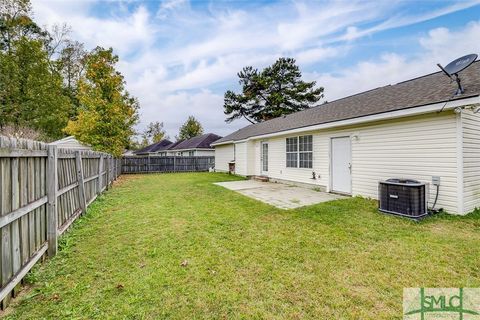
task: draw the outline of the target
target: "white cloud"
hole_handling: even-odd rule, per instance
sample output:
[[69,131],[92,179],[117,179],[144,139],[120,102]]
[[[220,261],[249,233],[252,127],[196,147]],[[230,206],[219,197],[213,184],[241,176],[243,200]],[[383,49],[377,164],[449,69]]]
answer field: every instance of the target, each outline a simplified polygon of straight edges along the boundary
[[460,55],[468,53],[480,53],[480,20],[478,21],[473,21],[467,24],[465,28],[457,31],[452,31],[446,28],[437,28],[429,31],[428,36],[420,39],[420,43],[432,58],[444,64]]
[[346,40],[353,40],[365,36],[370,35],[376,32],[397,28],[410,25],[429,20],[442,16],[480,4],[480,0],[466,0],[454,3],[451,5],[424,13],[411,15],[400,15],[396,14],[392,17],[372,27],[361,30],[355,27],[351,27],[347,28],[347,32],[339,39]]
[[380,58],[360,62],[349,68],[342,70],[337,75],[329,74],[315,73],[305,74],[309,79],[316,80],[318,84],[325,87],[326,99],[330,101],[349,95],[378,87],[396,83],[426,74],[439,71],[436,63],[446,64],[456,58],[471,53],[480,53],[480,21],[469,23],[465,26],[455,31],[444,28],[438,28],[430,30],[427,35],[418,40],[424,50],[410,58],[394,53],[382,54]]
[[[33,1],[33,6],[36,18],[40,24],[49,26],[66,23],[71,26],[76,40],[83,42],[90,48],[100,45],[106,47],[113,47],[118,54],[125,55],[138,52],[152,44],[155,38],[156,25],[152,23],[150,15],[148,11],[144,6],[140,5],[132,12],[109,18],[100,18],[91,16],[90,13],[95,2],[91,1],[38,1]],[[122,4],[116,4],[121,12]]]
[[305,65],[336,56],[346,53],[347,49],[346,47],[319,47],[316,48],[299,51],[296,53],[294,55],[296,59],[299,64]]
[[[252,2],[242,8],[234,4],[213,2],[201,9],[186,0],[166,0],[158,3],[152,2],[145,4],[134,1],[115,2],[34,0],[33,5],[37,20],[42,24],[67,23],[72,26],[74,37],[91,48],[97,45],[114,48],[120,57],[119,68],[126,77],[128,90],[141,101],[141,130],[149,121],[163,121],[171,138],[177,133],[178,127],[191,113],[199,118],[207,131],[226,134],[246,124],[239,121],[228,125],[224,124],[223,103],[223,91],[236,88],[236,73],[246,64],[261,68],[283,55],[296,57],[302,68],[313,66],[341,54],[346,55],[359,39],[377,32],[424,21],[471,6],[479,1],[461,1],[426,14],[397,14],[404,1],[371,1],[284,2],[269,4]],[[345,69],[336,70],[335,75],[316,72],[303,73],[325,87],[328,100],[436,70],[434,61],[445,63],[459,52],[478,52],[479,23],[472,23],[465,28],[468,35],[465,41],[457,42],[453,49],[448,45],[462,32],[442,28],[433,30],[420,40],[421,52],[413,59],[394,53],[385,53],[377,60],[372,58]],[[99,2],[103,11],[108,6],[108,12],[98,12]]]
[[[206,128],[208,132],[213,132],[222,135],[226,135],[246,125],[246,121],[236,121],[227,127],[225,124],[225,117],[223,113],[223,95],[215,94],[208,90],[203,90],[196,93],[183,92],[172,93],[164,95],[160,101],[155,93],[144,96],[146,101],[156,107],[148,108],[142,108],[140,116],[143,123],[147,123],[155,120],[164,121],[165,128],[172,139],[178,133],[178,129],[185,121],[187,115],[194,115]],[[168,117],[168,121],[164,120]]]

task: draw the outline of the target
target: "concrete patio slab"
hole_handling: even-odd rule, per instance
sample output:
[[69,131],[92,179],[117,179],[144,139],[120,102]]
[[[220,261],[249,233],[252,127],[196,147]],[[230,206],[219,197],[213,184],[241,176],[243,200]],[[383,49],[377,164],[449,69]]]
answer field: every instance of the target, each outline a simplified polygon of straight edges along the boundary
[[282,209],[292,209],[300,207],[338,199],[346,197],[329,193],[318,191],[312,189],[291,185],[280,183],[262,182],[250,180],[245,180],[243,181],[235,181],[215,183],[215,184],[237,192]]

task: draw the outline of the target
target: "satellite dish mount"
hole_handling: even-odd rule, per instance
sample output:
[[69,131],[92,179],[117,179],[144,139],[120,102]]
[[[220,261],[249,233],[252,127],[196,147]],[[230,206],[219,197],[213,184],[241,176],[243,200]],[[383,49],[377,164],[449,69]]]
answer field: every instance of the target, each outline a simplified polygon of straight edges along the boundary
[[461,83],[461,80],[458,73],[465,69],[473,63],[476,59],[478,57],[477,54],[470,54],[459,58],[449,63],[447,66],[443,67],[438,63],[437,65],[451,80],[456,82],[458,87],[454,94],[456,96],[463,94],[465,91]]

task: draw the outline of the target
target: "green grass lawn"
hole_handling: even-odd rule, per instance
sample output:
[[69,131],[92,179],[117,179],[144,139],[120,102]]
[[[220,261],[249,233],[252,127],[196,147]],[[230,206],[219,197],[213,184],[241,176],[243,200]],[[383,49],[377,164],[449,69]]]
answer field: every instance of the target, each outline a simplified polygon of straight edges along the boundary
[[402,319],[402,295],[404,287],[480,287],[480,215],[476,213],[466,217],[436,216],[418,223],[377,213],[375,201],[358,198],[339,200],[293,210],[281,210],[211,184],[215,182],[239,179],[225,174],[187,174],[133,175],[121,177],[116,186],[93,204],[86,214],[61,241],[62,248],[58,255],[35,269],[28,278],[32,287],[5,316],[12,319],[64,318],[81,319],[157,319],[161,318],[184,319],[304,319]]

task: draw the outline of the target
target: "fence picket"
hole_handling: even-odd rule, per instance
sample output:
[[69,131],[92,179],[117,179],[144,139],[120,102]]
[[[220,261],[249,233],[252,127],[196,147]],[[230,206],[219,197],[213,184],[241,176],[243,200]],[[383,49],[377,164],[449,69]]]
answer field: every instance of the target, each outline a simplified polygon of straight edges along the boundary
[[119,176],[121,162],[107,154],[90,151],[76,151],[68,149],[62,149],[42,143],[29,140],[8,138],[0,136],[0,248],[1,252],[0,269],[0,297],[1,307],[5,308],[28,271],[48,253],[49,257],[56,253],[58,246],[58,235],[66,231],[70,226],[103,189]]
[[171,156],[157,156],[150,155],[146,156],[126,156],[121,159],[121,174],[130,173],[147,173],[170,172],[193,172],[208,171],[209,169],[214,167],[215,158],[210,156],[187,156],[183,157]]
[[[58,243],[57,238],[58,234],[57,230],[58,228],[56,207],[57,205],[58,177],[58,170],[57,165],[58,161],[57,154],[57,147],[50,145],[48,148],[48,163],[47,167],[49,180],[48,178],[47,197],[48,197],[47,216],[47,227],[48,249],[48,255],[53,256],[57,253]],[[63,211],[66,208],[62,207]]]
[[82,160],[81,156],[80,151],[76,151],[75,153],[76,167],[77,174],[78,188],[78,192],[80,204],[80,207],[83,213],[87,212],[86,211],[87,203],[86,205],[85,190],[84,175],[83,173]]

